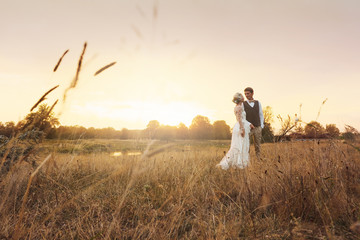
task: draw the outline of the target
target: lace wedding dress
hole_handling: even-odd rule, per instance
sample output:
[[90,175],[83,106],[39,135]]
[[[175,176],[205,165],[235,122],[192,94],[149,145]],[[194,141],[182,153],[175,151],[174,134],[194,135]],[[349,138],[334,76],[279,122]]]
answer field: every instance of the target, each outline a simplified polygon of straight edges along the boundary
[[[243,104],[235,105],[234,111],[237,121],[234,126],[233,129],[230,149],[218,165],[223,169],[226,170],[230,167],[234,167],[243,168],[247,166],[249,162],[249,153],[250,141],[249,137],[250,129],[250,123],[246,119],[246,114],[244,110]],[[242,138],[241,133],[240,127],[243,126],[245,130],[245,136]]]

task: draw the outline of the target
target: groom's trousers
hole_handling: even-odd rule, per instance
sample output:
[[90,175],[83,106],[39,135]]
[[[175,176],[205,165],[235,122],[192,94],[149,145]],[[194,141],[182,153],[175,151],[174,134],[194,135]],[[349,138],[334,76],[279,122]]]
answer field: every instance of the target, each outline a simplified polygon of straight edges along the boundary
[[261,143],[262,134],[262,130],[261,126],[257,127],[256,127],[250,130],[250,138],[253,138],[254,142],[255,150],[257,158],[258,159],[260,159]]

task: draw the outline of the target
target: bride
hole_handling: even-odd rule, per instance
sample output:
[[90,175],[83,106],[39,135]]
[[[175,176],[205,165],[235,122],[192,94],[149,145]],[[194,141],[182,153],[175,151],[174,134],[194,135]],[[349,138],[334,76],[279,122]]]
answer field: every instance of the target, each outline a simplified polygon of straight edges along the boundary
[[236,104],[234,111],[236,118],[237,122],[235,124],[233,128],[231,143],[230,149],[217,166],[223,168],[221,169],[227,170],[231,166],[241,168],[243,168],[247,166],[249,162],[249,151],[250,141],[249,137],[250,127],[250,123],[246,119],[246,114],[243,106],[244,98],[241,93],[236,93],[234,96],[232,101]]

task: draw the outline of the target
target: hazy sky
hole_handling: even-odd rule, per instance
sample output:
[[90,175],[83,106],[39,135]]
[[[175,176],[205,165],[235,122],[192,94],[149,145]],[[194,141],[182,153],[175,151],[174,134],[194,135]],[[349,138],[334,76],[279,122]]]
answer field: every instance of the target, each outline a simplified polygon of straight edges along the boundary
[[[84,63],[77,87],[69,91],[66,103],[56,106],[56,112],[63,112],[59,117],[62,125],[75,125],[138,129],[145,128],[149,120],[156,119],[163,124],[178,125],[181,121],[188,125],[197,114],[208,116],[213,121],[222,119],[232,126],[235,122],[231,98],[236,91],[242,92],[245,87],[252,86],[255,90],[255,98],[260,100],[263,106],[272,106],[275,115],[300,114],[298,105],[302,104],[302,121],[316,120],[322,101],[329,99],[322,107],[318,121],[323,124],[336,123],[342,130],[345,123],[360,129],[360,106],[359,102],[360,76],[360,1],[356,0],[195,0],[144,0],[140,1],[110,0],[97,1],[73,0],[52,1],[46,0],[19,1],[15,0],[0,0],[0,23],[1,39],[0,50],[1,122],[21,120],[41,95],[55,85],[61,84],[49,97],[47,103],[52,104],[57,98],[61,99],[64,91],[73,79],[84,42],[89,42],[84,58]],[[70,49],[56,73],[51,72],[59,58],[66,49]],[[97,76],[93,76],[98,69],[114,60],[118,63]],[[278,124],[276,117],[274,124]]]

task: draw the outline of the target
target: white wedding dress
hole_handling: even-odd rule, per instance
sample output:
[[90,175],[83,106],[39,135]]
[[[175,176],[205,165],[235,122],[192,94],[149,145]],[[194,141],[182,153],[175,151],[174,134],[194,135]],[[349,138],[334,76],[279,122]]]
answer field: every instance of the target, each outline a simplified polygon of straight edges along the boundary
[[[244,168],[248,165],[249,161],[249,153],[250,141],[249,137],[250,129],[250,123],[246,119],[246,114],[244,110],[243,104],[235,105],[234,111],[237,121],[234,126],[233,129],[230,149],[218,165],[223,169],[226,170],[230,167]],[[241,136],[240,125],[240,121],[241,121],[245,130],[245,136],[243,137]]]

